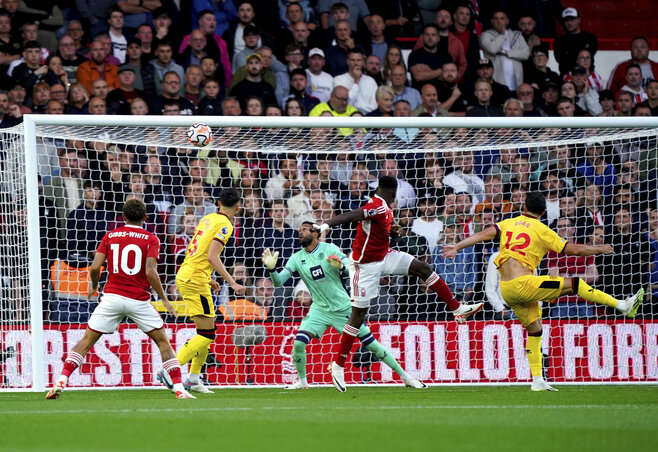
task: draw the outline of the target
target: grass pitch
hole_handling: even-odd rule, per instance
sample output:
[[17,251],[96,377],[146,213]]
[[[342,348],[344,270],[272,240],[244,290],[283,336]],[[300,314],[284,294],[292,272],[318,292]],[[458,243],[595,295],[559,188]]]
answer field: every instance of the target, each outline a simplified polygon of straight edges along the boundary
[[46,401],[43,394],[21,393],[0,393],[0,451],[170,451],[342,451],[460,451],[467,450],[488,451],[655,451],[658,428],[658,386],[561,386],[558,393],[532,393],[526,385],[505,387],[432,387],[423,391],[399,387],[351,387],[343,395],[332,388],[317,388],[292,392],[281,389],[222,389],[194,400],[176,400],[171,393],[160,390],[114,391],[65,391],[59,400]]

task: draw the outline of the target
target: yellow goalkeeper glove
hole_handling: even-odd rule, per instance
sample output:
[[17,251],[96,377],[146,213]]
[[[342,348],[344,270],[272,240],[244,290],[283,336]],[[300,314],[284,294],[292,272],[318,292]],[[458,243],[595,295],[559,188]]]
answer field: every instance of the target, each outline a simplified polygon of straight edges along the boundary
[[272,270],[276,268],[276,266],[278,259],[279,253],[277,250],[275,253],[271,253],[271,252],[268,247],[263,253],[262,257],[262,261],[264,265],[268,270]]
[[332,267],[340,271],[345,267],[339,257],[335,255],[332,255],[328,257],[327,256],[326,260]]

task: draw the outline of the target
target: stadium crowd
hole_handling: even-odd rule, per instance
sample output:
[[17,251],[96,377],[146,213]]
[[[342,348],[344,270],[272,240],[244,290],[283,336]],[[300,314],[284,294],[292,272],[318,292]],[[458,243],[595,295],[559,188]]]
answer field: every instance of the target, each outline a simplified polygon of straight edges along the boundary
[[[596,70],[597,36],[581,29],[579,12],[556,1],[526,2],[535,9],[503,7],[497,1],[299,0],[124,0],[68,1],[1,0],[0,17],[0,128],[18,124],[25,113],[57,114],[363,116],[645,116],[658,115],[658,63],[649,60],[649,41],[642,36],[632,40],[629,59],[620,62],[606,80]],[[398,178],[397,218],[403,230],[392,245],[427,261],[461,300],[490,302],[486,317],[510,318],[499,292],[493,260],[498,243],[482,244],[462,252],[453,260],[442,259],[438,250],[500,220],[520,213],[527,193],[538,189],[548,197],[547,224],[570,241],[595,244],[612,243],[617,254],[598,258],[548,256],[543,273],[578,276],[621,299],[646,285],[658,301],[658,209],[656,191],[658,153],[655,139],[525,149],[513,147],[487,151],[408,153],[403,150],[451,148],[466,131],[405,128],[378,131],[314,129],[281,135],[274,131],[225,129],[218,131],[217,138],[237,151],[114,145],[109,143],[51,139],[40,141],[39,162],[44,294],[49,321],[84,321],[85,300],[74,300],[58,282],[62,272],[87,267],[104,232],[121,225],[120,206],[129,198],[144,199],[149,209],[147,228],[161,237],[168,288],[175,297],[173,278],[199,218],[215,210],[218,191],[231,186],[242,189],[243,203],[234,238],[223,254],[236,280],[249,287],[247,298],[266,309],[269,320],[301,320],[311,299],[301,285],[274,289],[259,259],[264,248],[280,251],[284,260],[299,248],[295,233],[304,220],[319,221],[360,206],[372,192],[380,175]],[[433,296],[399,278],[388,281],[370,315],[374,319],[445,319],[443,306]],[[593,305],[556,303],[548,308],[554,317],[595,315]],[[479,132],[470,138],[478,143],[514,142],[509,130]],[[331,230],[327,239],[349,253],[353,230]],[[553,41],[559,74],[547,67],[549,46],[539,38],[556,38],[556,23],[567,32]],[[545,139],[561,132],[535,129],[522,139]],[[224,305],[237,297],[225,286],[217,302]],[[257,152],[278,141],[279,154]],[[646,303],[644,315],[656,314],[655,304]],[[299,152],[309,147],[324,153],[303,155]]]

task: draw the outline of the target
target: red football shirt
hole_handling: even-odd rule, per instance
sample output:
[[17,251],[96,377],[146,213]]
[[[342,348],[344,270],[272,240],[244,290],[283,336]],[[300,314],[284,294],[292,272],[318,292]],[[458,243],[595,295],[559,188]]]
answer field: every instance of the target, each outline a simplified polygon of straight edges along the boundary
[[364,219],[358,224],[356,237],[353,246],[353,251],[352,258],[354,262],[361,263],[366,263],[382,261],[385,257],[389,249],[389,241],[393,219],[393,213],[384,200],[375,194],[363,207]]
[[150,300],[149,290],[150,286],[146,276],[146,259],[151,256],[157,260],[159,256],[160,241],[155,235],[138,226],[126,225],[105,234],[97,250],[107,256],[108,279],[104,287],[104,293],[111,293],[138,300]]

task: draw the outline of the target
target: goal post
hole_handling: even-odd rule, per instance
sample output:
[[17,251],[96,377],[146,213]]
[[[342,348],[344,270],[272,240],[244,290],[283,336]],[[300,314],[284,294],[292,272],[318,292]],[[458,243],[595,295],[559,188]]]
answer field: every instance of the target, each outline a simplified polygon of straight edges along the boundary
[[[296,379],[291,347],[302,316],[309,310],[296,277],[281,288],[270,287],[257,255],[265,244],[284,246],[277,269],[300,247],[295,235],[301,221],[338,213],[365,200],[381,174],[398,174],[399,182],[396,218],[418,224],[403,246],[419,251],[461,299],[487,302],[482,318],[459,327],[446,316],[443,304],[417,287],[417,279],[394,278],[384,285],[370,314],[372,332],[410,374],[431,383],[473,383],[506,384],[529,381],[522,328],[500,300],[489,299],[487,264],[493,249],[475,250],[461,262],[443,262],[436,250],[454,234],[463,236],[519,210],[512,191],[559,190],[559,195],[551,200],[551,226],[564,216],[580,242],[590,240],[599,225],[607,243],[614,238],[620,250],[638,249],[643,259],[565,261],[554,255],[539,270],[546,274],[575,274],[589,279],[592,286],[625,295],[624,281],[647,288],[648,301],[638,319],[631,321],[575,300],[573,311],[565,303],[545,304],[544,352],[550,380],[565,383],[655,383],[658,379],[658,309],[651,294],[658,279],[648,268],[658,255],[658,230],[657,182],[658,162],[658,119],[653,117],[551,118],[452,118],[286,117],[25,115],[23,125],[4,130],[3,217],[2,303],[0,307],[0,390],[42,391],[56,379],[64,355],[81,337],[94,300],[88,305],[80,292],[86,262],[102,232],[89,225],[119,226],[120,204],[135,195],[149,201],[151,226],[163,242],[160,271],[173,297],[172,277],[186,246],[185,223],[211,207],[219,188],[232,185],[241,189],[254,213],[242,213],[225,257],[250,285],[246,301],[265,308],[267,320],[231,318],[236,298],[226,286],[214,302],[218,310],[218,337],[205,371],[210,384],[271,386],[289,383]],[[72,387],[158,387],[155,375],[161,362],[156,347],[133,325],[123,325],[115,335],[105,335],[70,382]],[[347,382],[399,383],[397,375],[362,349],[350,358]],[[307,347],[309,382],[328,385],[325,369],[340,337],[331,328]],[[216,136],[207,148],[196,148],[187,141],[186,128],[199,121],[212,127]],[[165,319],[176,350],[194,333],[191,321],[172,323]],[[203,202],[188,209],[186,191],[201,179]],[[351,226],[329,238],[349,256]],[[282,236],[268,232],[271,228],[279,200],[285,213]],[[324,193],[307,174],[328,173]],[[629,243],[617,239],[622,221],[630,221]],[[12,219],[24,206],[26,227],[18,230]],[[88,188],[102,192],[94,202],[84,191]],[[104,218],[83,210],[105,208]],[[557,172],[558,188],[549,187],[553,172]],[[60,285],[63,274],[79,280]],[[633,279],[635,267],[642,271],[641,281]],[[148,172],[161,163],[161,175]],[[572,163],[569,167],[558,164],[562,157]],[[568,147],[568,158],[557,152]],[[74,187],[78,194],[62,196]]]

